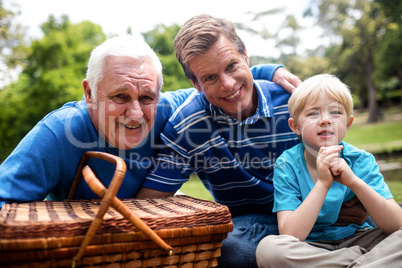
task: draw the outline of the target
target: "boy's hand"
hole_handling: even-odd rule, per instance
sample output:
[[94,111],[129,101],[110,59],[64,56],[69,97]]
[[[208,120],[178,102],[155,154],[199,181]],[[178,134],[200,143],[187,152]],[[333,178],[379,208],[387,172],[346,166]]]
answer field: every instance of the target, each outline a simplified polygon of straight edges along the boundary
[[336,145],[338,146],[322,147],[321,147],[318,153],[317,160],[316,162],[318,175],[318,180],[329,187],[331,186],[334,180],[334,176],[330,168],[330,163],[331,163],[338,160],[339,156],[340,146]]
[[344,159],[340,158],[336,159],[334,159],[330,164],[330,169],[332,173],[334,176],[334,180],[341,184],[342,184],[348,187],[353,183],[354,179],[356,179],[353,172]]
[[[330,170],[334,176],[334,180],[341,184],[345,185],[345,186],[349,187],[357,177],[356,177],[351,169],[344,159],[339,157],[337,158],[333,158],[330,163],[329,166]],[[340,149],[343,149],[343,145],[339,146]]]

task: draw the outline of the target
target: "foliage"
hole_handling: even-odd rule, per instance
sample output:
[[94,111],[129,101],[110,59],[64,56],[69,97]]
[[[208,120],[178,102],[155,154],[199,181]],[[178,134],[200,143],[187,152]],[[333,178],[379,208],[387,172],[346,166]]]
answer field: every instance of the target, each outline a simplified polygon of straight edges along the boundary
[[11,79],[9,74],[13,72],[18,66],[22,66],[25,58],[28,52],[28,48],[24,39],[25,35],[25,27],[15,22],[15,20],[19,14],[17,7],[13,7],[9,9],[6,8],[2,0],[0,0],[0,62],[2,65],[0,68],[0,79],[3,81],[7,81]]
[[163,65],[163,69],[164,81],[163,91],[171,90],[175,90],[183,88],[187,88],[192,87],[191,82],[185,77],[184,73],[180,64],[176,59],[173,45],[173,41],[180,28],[178,25],[173,25],[168,27],[164,25],[157,25],[155,29],[143,34],[145,41],[155,50],[159,57]]
[[49,112],[58,108],[68,101],[80,100],[83,95],[81,83],[85,76],[86,66],[91,50],[106,39],[100,26],[86,21],[73,25],[65,15],[59,22],[51,15],[46,23],[42,24],[43,38],[32,42],[31,51],[26,61],[26,66],[16,82],[9,85],[0,92],[0,106],[5,108],[0,115],[0,159],[4,159],[31,128]]
[[[374,73],[374,53],[386,26],[386,20],[384,15],[378,5],[372,0],[318,0],[314,1],[318,7],[317,21],[326,29],[325,33],[341,37],[343,42],[335,48],[331,58],[337,67],[337,71],[343,74],[341,77],[344,82],[351,85],[359,78],[359,84],[353,85],[360,95],[368,96],[368,104],[369,112],[368,122],[374,122],[380,119],[380,112],[377,100],[377,89],[374,82],[373,71]],[[363,90],[366,91],[363,95]]]
[[383,81],[382,84],[389,85],[388,81],[394,77],[398,78],[400,97],[400,103],[402,106],[402,25],[401,27],[402,19],[402,2],[393,0],[376,0],[377,3],[380,3],[386,15],[390,22],[387,26],[386,31],[379,45],[378,50],[375,55],[375,62],[377,67],[376,74],[377,79]]

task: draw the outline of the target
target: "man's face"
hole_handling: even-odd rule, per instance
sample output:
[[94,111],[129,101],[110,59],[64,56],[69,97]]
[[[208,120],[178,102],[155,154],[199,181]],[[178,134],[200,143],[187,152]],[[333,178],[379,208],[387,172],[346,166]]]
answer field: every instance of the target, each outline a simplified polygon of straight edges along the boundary
[[258,97],[253,85],[253,78],[249,66],[247,55],[244,56],[239,53],[231,41],[224,37],[220,37],[218,41],[204,54],[196,56],[189,61],[189,66],[195,76],[197,81],[192,81],[197,90],[203,92],[210,103],[218,107],[225,113],[234,117],[240,121],[254,114],[258,104]]
[[111,57],[107,58],[104,67],[104,78],[98,83],[97,103],[94,102],[91,90],[86,80],[83,81],[83,85],[91,119],[95,127],[108,143],[115,147],[123,150],[127,150],[136,147],[148,135],[155,121],[157,106],[159,99],[159,91],[157,87],[157,72],[150,61],[142,63],[137,60],[127,57]]

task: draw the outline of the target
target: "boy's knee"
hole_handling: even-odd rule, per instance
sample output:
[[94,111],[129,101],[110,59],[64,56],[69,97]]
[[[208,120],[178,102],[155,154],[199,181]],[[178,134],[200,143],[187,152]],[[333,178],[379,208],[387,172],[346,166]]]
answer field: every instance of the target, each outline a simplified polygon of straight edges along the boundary
[[258,267],[277,267],[283,262],[285,250],[281,247],[284,245],[284,240],[288,240],[288,236],[283,236],[270,235],[261,240],[257,248],[256,253],[256,258]]

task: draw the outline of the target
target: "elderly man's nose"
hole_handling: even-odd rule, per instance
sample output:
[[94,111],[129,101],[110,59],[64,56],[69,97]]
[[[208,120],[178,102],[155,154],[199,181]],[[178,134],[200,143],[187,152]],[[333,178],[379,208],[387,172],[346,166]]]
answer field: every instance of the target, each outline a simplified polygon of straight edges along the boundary
[[143,112],[140,103],[136,100],[127,104],[126,112],[126,116],[131,117],[135,119],[135,118],[139,118],[143,116]]

